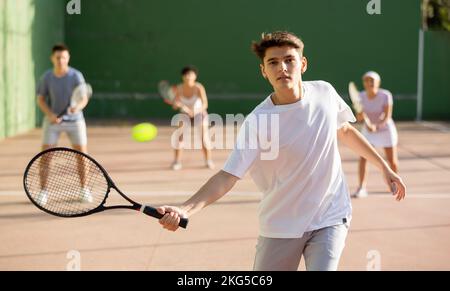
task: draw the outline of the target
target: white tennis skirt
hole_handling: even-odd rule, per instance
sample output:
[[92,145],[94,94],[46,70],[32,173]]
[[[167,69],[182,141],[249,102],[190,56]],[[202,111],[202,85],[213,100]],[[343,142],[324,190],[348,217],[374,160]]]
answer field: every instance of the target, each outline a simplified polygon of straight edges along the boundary
[[398,135],[395,124],[392,119],[387,122],[385,127],[375,132],[369,132],[365,125],[361,131],[364,136],[369,142],[371,144],[375,147],[380,147],[384,148],[397,146],[398,142]]

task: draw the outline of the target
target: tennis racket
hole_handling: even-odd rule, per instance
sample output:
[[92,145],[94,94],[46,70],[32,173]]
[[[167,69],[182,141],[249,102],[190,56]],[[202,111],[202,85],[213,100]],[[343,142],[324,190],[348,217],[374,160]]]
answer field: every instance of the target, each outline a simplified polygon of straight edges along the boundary
[[361,113],[363,110],[359,94],[359,92],[354,82],[350,82],[348,86],[349,95],[352,102],[352,106],[357,114]]
[[[25,191],[28,197],[35,206],[49,214],[61,217],[78,217],[85,216],[106,210],[115,209],[131,209],[159,219],[163,217],[156,209],[150,206],[142,205],[132,200],[119,190],[103,167],[91,157],[85,154],[75,150],[66,148],[53,148],[44,151],[35,156],[29,163],[24,173],[23,183]],[[112,188],[132,205],[121,205],[105,206],[106,201]],[[186,228],[188,223],[188,218],[181,218],[179,226]]]
[[59,118],[63,116],[64,115],[70,115],[71,113],[69,112],[70,108],[75,108],[85,99],[83,98],[88,98],[88,99],[92,96],[93,90],[92,92],[92,88],[89,84],[85,83],[81,83],[73,90],[69,103],[65,110],[58,115],[57,117]]
[[165,103],[173,104],[175,98],[175,94],[173,86],[171,86],[169,82],[165,80],[163,80],[158,83],[158,92],[161,97],[167,102]]

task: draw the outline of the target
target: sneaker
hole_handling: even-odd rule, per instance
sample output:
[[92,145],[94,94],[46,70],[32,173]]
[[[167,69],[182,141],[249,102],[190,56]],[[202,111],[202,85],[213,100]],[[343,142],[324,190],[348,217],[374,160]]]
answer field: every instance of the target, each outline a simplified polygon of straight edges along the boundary
[[364,188],[359,188],[356,192],[351,195],[352,198],[364,198],[368,196],[368,193],[366,189]]
[[86,188],[86,187],[82,189],[82,191],[81,202],[90,203],[94,202],[93,201],[93,198],[91,192],[88,188]]
[[215,166],[212,160],[206,160],[206,167],[210,169],[214,169],[215,167]]
[[46,190],[41,190],[37,196],[36,198],[36,202],[40,205],[44,207],[47,202],[48,198],[48,191]]
[[173,169],[171,170],[177,171],[182,169],[182,166],[180,162],[174,162],[171,167]]

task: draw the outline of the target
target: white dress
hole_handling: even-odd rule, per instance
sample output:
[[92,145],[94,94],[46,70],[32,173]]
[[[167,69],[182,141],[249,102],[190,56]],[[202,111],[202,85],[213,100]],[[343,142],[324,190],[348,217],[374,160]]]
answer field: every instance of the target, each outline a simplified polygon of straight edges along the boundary
[[[382,120],[384,117],[384,107],[393,104],[392,94],[388,90],[380,89],[374,98],[369,99],[365,91],[361,92],[360,95],[363,111],[369,119],[372,124],[376,125],[380,125]],[[397,146],[398,140],[398,134],[393,119],[389,118],[385,125],[379,127],[376,132],[370,132],[365,125],[361,132],[374,147],[380,147],[384,148]]]

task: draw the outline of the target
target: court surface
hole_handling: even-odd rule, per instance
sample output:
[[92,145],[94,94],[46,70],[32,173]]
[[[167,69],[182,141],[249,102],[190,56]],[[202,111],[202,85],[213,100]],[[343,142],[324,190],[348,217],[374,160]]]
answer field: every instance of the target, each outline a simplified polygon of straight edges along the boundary
[[[49,216],[31,205],[23,191],[22,175],[28,161],[37,153],[40,146],[40,128],[0,142],[0,270],[64,270],[72,268],[74,260],[79,255],[80,270],[251,270],[253,263],[257,233],[257,214],[259,195],[249,176],[238,183],[232,192],[218,202],[191,218],[188,230],[181,230],[174,233],[163,230],[157,221],[139,213],[127,210],[108,211],[83,218],[66,219]],[[408,188],[406,200],[397,203],[389,193],[375,167],[369,167],[369,198],[352,200],[354,213],[350,231],[340,265],[340,270],[450,270],[450,123],[397,123],[400,140],[399,148],[400,172]],[[203,168],[203,157],[200,150],[184,152],[184,170],[176,172],[169,169],[173,156],[170,146],[170,136],[173,129],[166,125],[159,127],[160,132],[157,139],[149,143],[136,143],[130,139],[131,125],[114,126],[92,125],[88,129],[90,154],[105,167],[119,188],[135,200],[152,205],[180,203],[202,185],[216,171]],[[357,157],[346,148],[341,148],[343,164],[350,190],[354,192],[357,182]],[[228,154],[228,150],[213,150],[217,171],[222,166]],[[59,145],[68,146],[68,141],[64,136]],[[114,202],[121,202],[121,197],[115,196]]]

